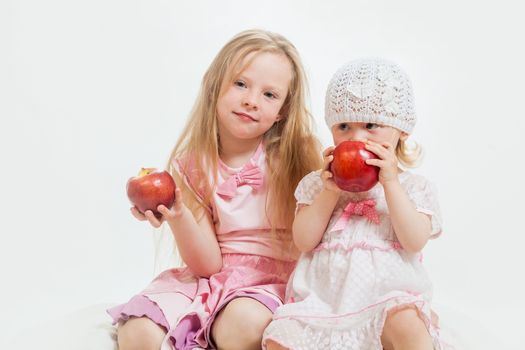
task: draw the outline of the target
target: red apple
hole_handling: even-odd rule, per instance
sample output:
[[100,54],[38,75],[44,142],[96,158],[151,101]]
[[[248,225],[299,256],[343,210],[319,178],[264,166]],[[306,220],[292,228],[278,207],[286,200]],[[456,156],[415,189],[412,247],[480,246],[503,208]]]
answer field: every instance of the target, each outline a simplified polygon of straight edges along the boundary
[[364,160],[371,159],[378,159],[377,155],[365,149],[365,143],[358,141],[345,141],[336,146],[333,152],[333,160],[330,165],[330,170],[333,174],[333,178],[338,187],[345,191],[352,192],[360,192],[367,191],[373,187],[378,181],[379,167],[366,164]]
[[126,188],[128,197],[132,204],[143,214],[146,210],[151,210],[158,219],[162,216],[157,210],[158,205],[162,204],[169,208],[173,205],[175,197],[175,191],[176,185],[171,175],[166,171],[160,171],[154,168],[142,168],[138,175],[129,179]]

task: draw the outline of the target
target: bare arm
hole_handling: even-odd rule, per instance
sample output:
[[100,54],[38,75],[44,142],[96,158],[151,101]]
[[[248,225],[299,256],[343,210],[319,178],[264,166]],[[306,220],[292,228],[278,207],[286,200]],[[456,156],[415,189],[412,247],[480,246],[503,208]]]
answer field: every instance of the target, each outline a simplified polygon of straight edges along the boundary
[[339,198],[341,191],[334,183],[332,177],[332,173],[328,171],[329,165],[333,158],[332,153],[334,148],[330,147],[324,151],[324,163],[321,175],[323,182],[323,188],[311,204],[300,208],[294,220],[292,229],[294,242],[297,248],[303,252],[307,252],[315,248],[321,240]]
[[385,197],[389,211],[391,221],[397,237],[404,250],[408,252],[413,253],[421,251],[430,237],[431,231],[431,222],[429,217],[425,214],[418,212],[405,191],[399,182],[398,175],[398,162],[393,145],[386,142],[379,144],[371,141],[367,141],[366,148],[376,154],[381,159],[375,159],[367,160],[368,164],[380,167],[379,180],[383,186],[385,193]]
[[156,218],[151,211],[146,211],[145,215],[140,214],[135,208],[132,208],[133,215],[140,220],[147,220],[155,227],[159,227],[164,219],[166,220],[173,234],[179,251],[183,260],[194,274],[204,277],[208,277],[217,272],[222,268],[222,258],[220,249],[210,215],[206,213],[199,215],[199,221],[196,220],[192,213],[182,202],[182,196],[179,188],[176,188],[176,194],[175,203],[171,209],[161,205],[157,209],[163,216],[161,222]]
[[431,233],[431,219],[425,214],[418,212],[405,191],[397,180],[385,184],[384,187],[386,200],[389,210],[391,221],[397,237],[405,251],[413,253],[421,251],[428,241]]
[[336,204],[339,197],[339,195],[327,190],[323,189],[315,199],[311,205],[305,206],[298,211],[293,224],[293,237],[296,247],[303,252],[307,252],[315,248],[321,240]]

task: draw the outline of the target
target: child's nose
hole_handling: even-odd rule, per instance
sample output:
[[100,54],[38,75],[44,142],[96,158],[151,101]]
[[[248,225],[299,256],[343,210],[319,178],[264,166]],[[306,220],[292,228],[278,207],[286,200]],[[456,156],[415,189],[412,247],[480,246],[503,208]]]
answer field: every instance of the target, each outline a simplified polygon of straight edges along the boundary
[[246,92],[243,97],[242,105],[247,108],[257,109],[258,104],[257,99],[255,95],[255,93],[250,92]]
[[354,141],[365,141],[367,138],[368,134],[365,130],[359,129],[355,129],[357,130],[352,130],[352,131],[349,136],[349,140]]

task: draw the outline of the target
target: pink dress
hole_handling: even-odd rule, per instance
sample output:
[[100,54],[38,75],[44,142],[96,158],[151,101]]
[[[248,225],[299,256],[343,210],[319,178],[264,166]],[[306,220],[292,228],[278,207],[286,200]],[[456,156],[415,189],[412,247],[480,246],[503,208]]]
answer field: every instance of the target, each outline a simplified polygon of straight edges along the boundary
[[[367,192],[355,193],[343,192],[336,206],[320,244],[312,251],[301,255],[287,286],[286,304],[276,310],[271,323],[264,332],[263,344],[270,339],[290,349],[299,350],[316,349],[332,349],[383,350],[380,338],[388,310],[414,304],[425,323],[436,350],[446,348],[432,319],[430,306],[432,295],[432,285],[423,267],[421,254],[410,254],[404,251],[398,241],[391,224],[382,186],[378,184]],[[436,198],[429,182],[422,177],[406,172],[399,174],[400,181],[417,210],[431,216],[432,239],[441,234],[441,220]],[[311,204],[323,186],[319,170],[309,174],[301,180],[295,193],[299,206]]]
[[167,333],[162,345],[162,349],[174,349],[215,348],[211,336],[211,326],[218,312],[233,298],[248,297],[260,302],[273,312],[283,301],[287,279],[295,264],[295,258],[286,254],[286,248],[291,246],[291,242],[280,242],[271,231],[271,227],[265,212],[267,189],[264,179],[266,171],[265,156],[262,143],[248,163],[243,167],[236,169],[228,167],[223,163],[219,163],[218,188],[228,180],[242,179],[246,169],[260,169],[262,184],[252,187],[249,180],[233,181],[236,186],[230,189],[231,195],[214,193],[212,201],[212,216],[223,259],[222,270],[208,278],[200,278],[192,274],[188,268],[174,268],[163,272],[153,280],[147,288],[128,302],[108,310],[115,323],[127,320],[131,317],[148,317],[166,330]]

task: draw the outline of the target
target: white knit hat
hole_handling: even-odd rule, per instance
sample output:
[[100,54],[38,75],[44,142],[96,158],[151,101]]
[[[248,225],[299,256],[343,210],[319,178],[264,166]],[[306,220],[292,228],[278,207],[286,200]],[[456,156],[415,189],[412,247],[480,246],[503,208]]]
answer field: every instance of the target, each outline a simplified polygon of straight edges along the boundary
[[375,123],[390,126],[410,134],[415,125],[416,119],[411,83],[405,72],[394,63],[380,59],[362,59],[349,62],[338,70],[330,81],[326,94],[325,109],[325,119],[329,128],[338,123],[351,122],[358,122]]

